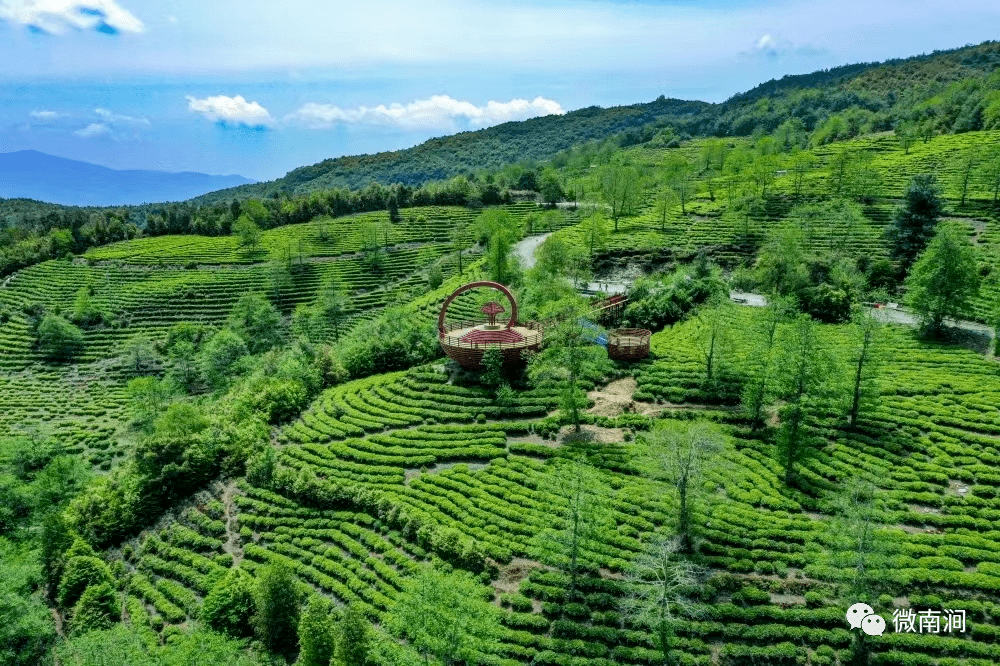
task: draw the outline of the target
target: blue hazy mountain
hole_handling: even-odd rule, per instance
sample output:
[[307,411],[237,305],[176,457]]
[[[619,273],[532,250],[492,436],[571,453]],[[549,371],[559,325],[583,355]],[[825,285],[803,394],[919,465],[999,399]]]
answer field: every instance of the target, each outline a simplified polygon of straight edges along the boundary
[[212,191],[256,182],[238,175],[218,176],[192,172],[172,172],[145,170],[116,170],[85,162],[58,157],[31,150],[0,153],[0,198],[25,198],[67,205],[94,206],[109,206],[186,200]]

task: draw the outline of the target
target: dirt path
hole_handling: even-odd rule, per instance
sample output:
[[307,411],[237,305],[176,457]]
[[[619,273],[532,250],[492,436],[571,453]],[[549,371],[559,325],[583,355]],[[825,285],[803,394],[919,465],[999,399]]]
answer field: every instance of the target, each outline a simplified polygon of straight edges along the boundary
[[238,520],[235,509],[233,499],[236,492],[236,484],[232,482],[227,484],[222,496],[222,501],[225,508],[224,518],[227,539],[223,547],[224,552],[229,553],[233,558],[235,567],[242,561],[244,555],[242,547],[240,545],[240,538],[238,528]]
[[[910,326],[918,326],[921,322],[919,316],[907,309],[898,307],[885,307],[872,310],[876,318],[885,323],[898,324]],[[948,326],[980,335],[992,336],[993,332],[992,328],[981,323],[964,320],[955,320],[947,319],[944,323]],[[767,299],[764,295],[747,292],[731,291],[730,298],[738,304],[750,307],[766,307]]]
[[551,232],[526,237],[515,245],[513,249],[513,253],[519,260],[524,269],[530,269],[535,265],[536,261],[534,254],[535,250],[553,233]]

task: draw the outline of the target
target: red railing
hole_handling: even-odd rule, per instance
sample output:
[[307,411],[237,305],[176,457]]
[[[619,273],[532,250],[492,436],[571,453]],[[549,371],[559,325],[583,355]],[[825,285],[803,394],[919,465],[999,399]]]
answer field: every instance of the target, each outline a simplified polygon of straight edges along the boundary
[[452,334],[456,331],[464,330],[487,323],[480,320],[463,320],[455,322],[446,322],[438,337],[441,343],[452,347],[465,349],[484,350],[492,348],[507,349],[530,347],[541,343],[543,336],[543,329],[536,326],[536,322],[527,322],[519,325],[515,328],[528,329],[523,340],[516,342],[469,342],[461,340],[460,335]]

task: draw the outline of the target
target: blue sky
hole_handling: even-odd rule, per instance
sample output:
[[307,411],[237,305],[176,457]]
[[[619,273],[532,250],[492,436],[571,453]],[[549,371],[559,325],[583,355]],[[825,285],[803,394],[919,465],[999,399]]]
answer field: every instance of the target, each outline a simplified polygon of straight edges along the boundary
[[659,95],[716,102],[771,78],[854,62],[907,56],[996,38],[1000,32],[1000,4],[983,0],[909,0],[905,2],[858,0],[615,2],[492,2],[449,0],[344,2],[215,0],[0,0],[0,152],[32,149],[112,167],[199,171],[267,179],[328,157],[408,147],[433,136],[594,105],[611,106],[652,100]]

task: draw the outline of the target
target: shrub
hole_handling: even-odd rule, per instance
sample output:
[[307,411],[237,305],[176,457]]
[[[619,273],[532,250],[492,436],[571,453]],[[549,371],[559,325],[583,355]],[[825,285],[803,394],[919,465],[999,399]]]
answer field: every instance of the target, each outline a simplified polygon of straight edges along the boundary
[[64,608],[70,608],[74,606],[88,587],[112,582],[111,572],[105,562],[93,556],[77,556],[69,558],[64,569],[62,577],[59,584],[58,597],[59,604]]
[[254,613],[253,588],[253,579],[242,569],[236,568],[229,571],[213,588],[205,598],[200,617],[209,627],[238,638],[249,638],[253,632],[251,621]]
[[757,605],[761,605],[770,603],[770,597],[769,593],[755,586],[750,585],[743,588],[732,595],[733,602],[739,604],[746,606]]
[[50,360],[67,360],[81,351],[83,347],[84,335],[82,330],[59,316],[53,314],[49,314],[44,316],[39,324],[37,332],[37,339],[39,350]]
[[108,629],[119,619],[120,615],[118,596],[112,586],[107,582],[89,586],[83,593],[73,610],[71,624],[73,633],[84,633],[91,630]]

